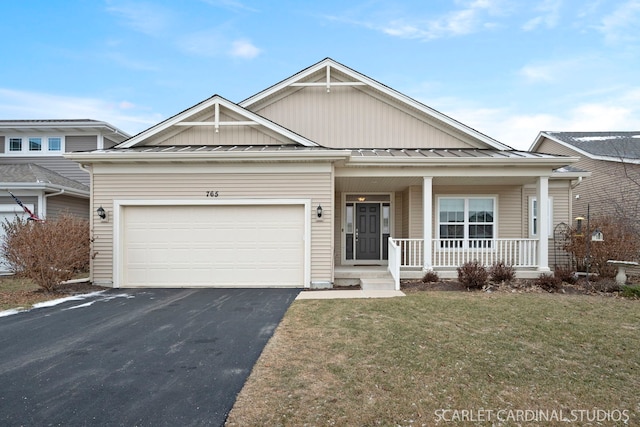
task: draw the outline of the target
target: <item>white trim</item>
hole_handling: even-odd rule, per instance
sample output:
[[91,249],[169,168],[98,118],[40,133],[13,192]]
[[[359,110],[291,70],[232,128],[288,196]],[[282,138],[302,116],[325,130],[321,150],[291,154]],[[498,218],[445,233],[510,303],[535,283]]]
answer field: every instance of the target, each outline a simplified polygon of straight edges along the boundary
[[[8,157],[12,156],[21,157],[42,157],[61,156],[65,153],[66,145],[65,136],[57,134],[34,134],[12,135],[5,135],[4,151],[3,155]],[[37,138],[41,139],[41,150],[29,150],[29,140],[32,138]],[[12,139],[21,139],[21,151],[10,151],[10,143]],[[60,150],[49,150],[49,144],[50,140],[55,138],[60,138]]]
[[209,108],[214,107],[215,114],[214,127],[217,128],[220,123],[218,119],[219,109],[222,106],[238,115],[247,119],[247,121],[254,122],[303,146],[313,147],[318,145],[316,143],[281,126],[219,96],[216,95],[148,129],[118,145],[117,148],[129,148],[137,145],[167,129],[182,122],[188,121],[189,118]]
[[[529,223],[529,238],[537,238],[537,233],[534,232],[534,216],[533,205],[537,200],[537,196],[528,196],[528,207],[529,217],[528,215]],[[553,196],[548,197],[548,217],[550,220],[549,225],[553,225]],[[553,239],[553,227],[549,226],[548,229],[548,237]]]
[[430,272],[433,268],[432,263],[432,247],[431,243],[433,238],[433,177],[423,177],[423,243],[423,269]]
[[231,206],[235,205],[242,206],[267,205],[302,205],[304,209],[305,222],[304,227],[304,267],[303,288],[309,288],[311,283],[311,226],[312,214],[311,207],[312,203],[311,199],[242,199],[208,200],[196,199],[192,200],[172,199],[161,200],[131,199],[113,200],[113,270],[113,288],[119,288],[123,280],[123,269],[124,261],[122,257],[124,252],[123,243],[123,208],[129,206]]
[[498,232],[499,228],[499,221],[498,214],[499,210],[498,201],[498,195],[495,194],[491,195],[486,195],[474,194],[470,195],[464,194],[439,194],[436,198],[436,212],[437,218],[435,222],[436,232],[436,239],[450,239],[452,238],[440,236],[440,227],[441,223],[440,218],[440,203],[442,199],[464,199],[464,209],[465,217],[464,222],[458,224],[464,225],[464,235],[463,240],[465,248],[469,241],[469,231],[467,227],[470,224],[467,217],[469,200],[474,199],[493,199],[493,223],[485,223],[493,225],[493,236],[489,240],[494,240],[499,238]]
[[[382,209],[384,203],[389,203],[389,236],[393,238],[395,231],[395,192],[365,192],[343,191],[341,195],[340,241],[341,255],[341,265],[361,265],[365,264],[378,265],[388,265],[388,259],[382,259],[384,248],[388,243],[383,237],[384,233],[382,228],[383,214]],[[356,246],[354,240],[353,252],[354,259],[346,259],[346,207],[347,203],[353,203],[354,205],[360,203],[380,203],[380,239],[381,243],[380,256],[380,260],[360,260],[356,258]],[[388,195],[390,200],[384,200],[374,199],[361,202],[357,201],[347,201],[347,196],[356,196],[379,195]],[[355,217],[356,213],[354,208],[354,233],[356,228]]]

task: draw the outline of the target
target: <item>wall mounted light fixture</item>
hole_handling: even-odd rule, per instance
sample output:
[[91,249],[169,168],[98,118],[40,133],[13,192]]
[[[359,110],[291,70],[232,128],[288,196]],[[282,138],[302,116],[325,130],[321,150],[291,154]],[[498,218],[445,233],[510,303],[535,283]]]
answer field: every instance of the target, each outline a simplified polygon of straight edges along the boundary
[[105,209],[101,206],[96,211],[98,216],[102,219],[106,219],[106,213]]
[[321,205],[318,205],[317,209],[316,210],[317,216],[318,218],[322,218],[323,212],[323,207],[322,209]]

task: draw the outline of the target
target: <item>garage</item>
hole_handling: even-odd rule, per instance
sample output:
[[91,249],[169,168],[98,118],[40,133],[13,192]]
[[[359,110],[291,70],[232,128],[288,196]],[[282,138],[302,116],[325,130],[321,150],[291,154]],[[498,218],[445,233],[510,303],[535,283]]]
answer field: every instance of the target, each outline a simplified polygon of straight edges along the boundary
[[261,204],[202,205],[126,205],[120,207],[121,251],[121,287],[303,287],[305,283],[306,238],[305,209],[304,204]]

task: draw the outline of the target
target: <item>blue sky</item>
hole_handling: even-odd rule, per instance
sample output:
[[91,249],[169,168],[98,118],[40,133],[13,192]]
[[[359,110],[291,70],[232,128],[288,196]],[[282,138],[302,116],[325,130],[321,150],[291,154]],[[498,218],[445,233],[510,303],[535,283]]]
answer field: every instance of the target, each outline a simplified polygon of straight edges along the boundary
[[527,149],[540,131],[640,130],[640,0],[519,0],[325,1],[190,0],[174,1],[114,0],[26,0],[0,2],[0,51],[4,60],[0,71],[0,119],[88,118],[106,121],[134,134],[217,93],[237,103],[328,56],[516,149]]

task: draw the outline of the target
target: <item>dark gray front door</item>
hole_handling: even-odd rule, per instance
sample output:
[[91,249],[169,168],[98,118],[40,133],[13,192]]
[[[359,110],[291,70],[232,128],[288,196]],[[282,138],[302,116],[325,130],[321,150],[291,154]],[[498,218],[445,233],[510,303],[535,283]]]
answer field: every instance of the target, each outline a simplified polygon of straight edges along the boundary
[[356,259],[363,260],[380,260],[380,203],[358,203],[356,206]]

